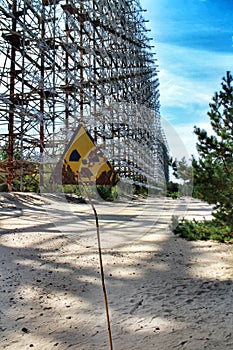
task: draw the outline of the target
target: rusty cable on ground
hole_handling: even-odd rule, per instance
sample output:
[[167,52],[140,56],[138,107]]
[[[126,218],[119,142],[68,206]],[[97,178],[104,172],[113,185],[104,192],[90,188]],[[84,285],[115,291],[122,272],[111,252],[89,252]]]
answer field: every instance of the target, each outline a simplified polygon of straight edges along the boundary
[[98,251],[100,267],[100,272],[102,287],[104,298],[105,309],[106,313],[106,317],[108,332],[110,350],[113,350],[113,343],[112,339],[111,328],[109,312],[108,301],[106,288],[105,283],[104,272],[102,256],[102,252],[100,235],[99,226],[98,214],[95,207],[93,202],[83,182],[79,181],[86,195],[94,213],[96,226],[97,239],[98,243]]

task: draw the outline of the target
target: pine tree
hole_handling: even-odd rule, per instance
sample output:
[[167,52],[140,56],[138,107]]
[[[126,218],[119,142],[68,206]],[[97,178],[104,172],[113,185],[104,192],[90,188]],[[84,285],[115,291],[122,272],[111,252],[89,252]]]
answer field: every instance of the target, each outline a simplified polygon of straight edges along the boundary
[[228,225],[233,229],[233,77],[230,72],[226,72],[226,77],[223,77],[220,91],[216,92],[212,100],[208,114],[213,131],[213,135],[209,136],[205,130],[195,127],[194,131],[198,138],[197,148],[199,155],[199,160],[193,159],[193,165],[195,173],[195,186],[199,196],[209,203],[214,205],[213,215],[220,221]]

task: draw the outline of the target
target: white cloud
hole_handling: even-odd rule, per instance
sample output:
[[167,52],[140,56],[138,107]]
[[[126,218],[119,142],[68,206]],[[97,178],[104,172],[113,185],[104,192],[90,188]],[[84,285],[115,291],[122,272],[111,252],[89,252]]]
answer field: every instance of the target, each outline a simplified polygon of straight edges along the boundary
[[[161,121],[163,129],[164,129],[168,144],[169,148],[169,154],[174,158],[180,159],[184,157],[187,159],[189,159],[191,155],[189,150],[188,149],[188,145],[184,136],[185,135],[187,136],[187,132],[184,134],[184,129],[177,127],[175,127],[171,124],[164,118],[162,118]],[[191,131],[192,130],[190,125],[190,129],[186,124],[185,129],[189,131]]]
[[[160,93],[161,111],[162,117],[171,123],[177,132],[178,137],[181,141],[177,143],[177,137],[174,138],[173,133],[169,132],[167,136],[171,151],[181,155],[186,151],[189,158],[192,154],[198,156],[196,148],[197,138],[193,131],[195,124],[211,133],[211,128],[207,114],[209,108],[209,104],[215,92],[219,90],[221,86],[221,80],[227,70],[233,67],[232,60],[232,55],[223,54],[197,50],[161,43],[157,43],[160,66],[159,78],[160,82]],[[181,148],[181,143],[182,141],[183,145]]]
[[194,81],[189,79],[185,77],[171,72],[166,69],[161,70],[159,75],[160,83],[160,93],[161,105],[166,107],[170,106],[183,107],[187,107],[193,103],[207,106],[210,100],[211,92],[211,87],[208,87],[208,91],[205,83],[198,81]]
[[207,51],[191,49],[169,44],[159,43],[157,45],[160,69],[159,75],[160,85],[161,105],[181,107],[188,107],[193,103],[207,107],[215,91],[217,91],[220,87],[221,80],[227,70],[231,70],[233,68],[232,59],[232,55],[226,54],[215,53]]
[[[179,124],[175,126],[172,125],[162,117],[162,125],[165,131],[165,132],[169,146],[170,151],[170,155],[175,158],[181,159],[182,157],[186,157],[186,159],[190,159],[193,154],[195,158],[198,158],[198,153],[196,147],[197,140],[197,136],[194,132],[194,125],[189,123],[185,124]],[[210,136],[213,132],[212,127],[208,121],[200,121],[196,123],[196,126],[202,129],[206,130]]]

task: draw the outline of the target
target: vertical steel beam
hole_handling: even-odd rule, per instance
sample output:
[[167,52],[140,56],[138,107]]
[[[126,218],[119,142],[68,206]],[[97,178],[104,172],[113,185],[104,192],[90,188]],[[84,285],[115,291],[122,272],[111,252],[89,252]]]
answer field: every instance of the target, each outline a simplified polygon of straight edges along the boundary
[[[40,72],[41,78],[40,76],[41,81],[40,98],[40,111],[41,119],[40,117],[39,136],[39,150],[40,154],[39,183],[42,188],[44,185],[44,168],[42,160],[43,156],[44,148],[44,122],[45,102],[45,93],[44,89],[45,89],[44,85],[45,73],[45,59],[43,50],[41,50],[40,53]],[[44,40],[45,38],[45,25],[44,16],[45,18],[44,9],[44,5],[42,9],[41,24],[40,22],[41,28],[41,39]]]
[[[14,139],[15,137],[14,132],[14,128],[15,98],[15,87],[16,67],[15,63],[16,59],[16,46],[15,48],[14,43],[12,40],[11,45],[11,52],[10,75],[10,99],[11,103],[9,107],[10,109],[9,114],[8,133],[9,131],[8,138],[8,148],[7,152],[8,158],[8,169],[7,182],[8,190],[10,193],[13,189],[13,176],[14,170],[13,166],[14,160]],[[13,0],[12,5],[12,12],[13,16],[12,21],[12,32],[16,32],[17,22],[16,22],[17,0]]]

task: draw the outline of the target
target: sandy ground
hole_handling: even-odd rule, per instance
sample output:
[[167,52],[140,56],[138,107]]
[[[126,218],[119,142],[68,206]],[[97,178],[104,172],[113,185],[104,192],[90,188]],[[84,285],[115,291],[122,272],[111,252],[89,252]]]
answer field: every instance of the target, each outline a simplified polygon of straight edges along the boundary
[[[181,200],[133,201],[124,205],[117,203],[97,203],[97,209],[100,215],[100,228],[102,235],[103,257],[112,331],[114,350],[155,350],[185,349],[192,350],[233,349],[233,245],[210,242],[188,242],[172,235],[168,223],[173,215],[202,218],[210,216],[210,208],[204,203],[185,198]],[[64,198],[59,199],[44,195],[8,194],[1,194],[0,253],[0,328],[1,334],[0,349],[17,350],[32,348],[39,350],[66,349],[91,350],[103,350],[109,348],[103,297],[101,286],[94,221],[91,209],[88,204],[67,202]]]

